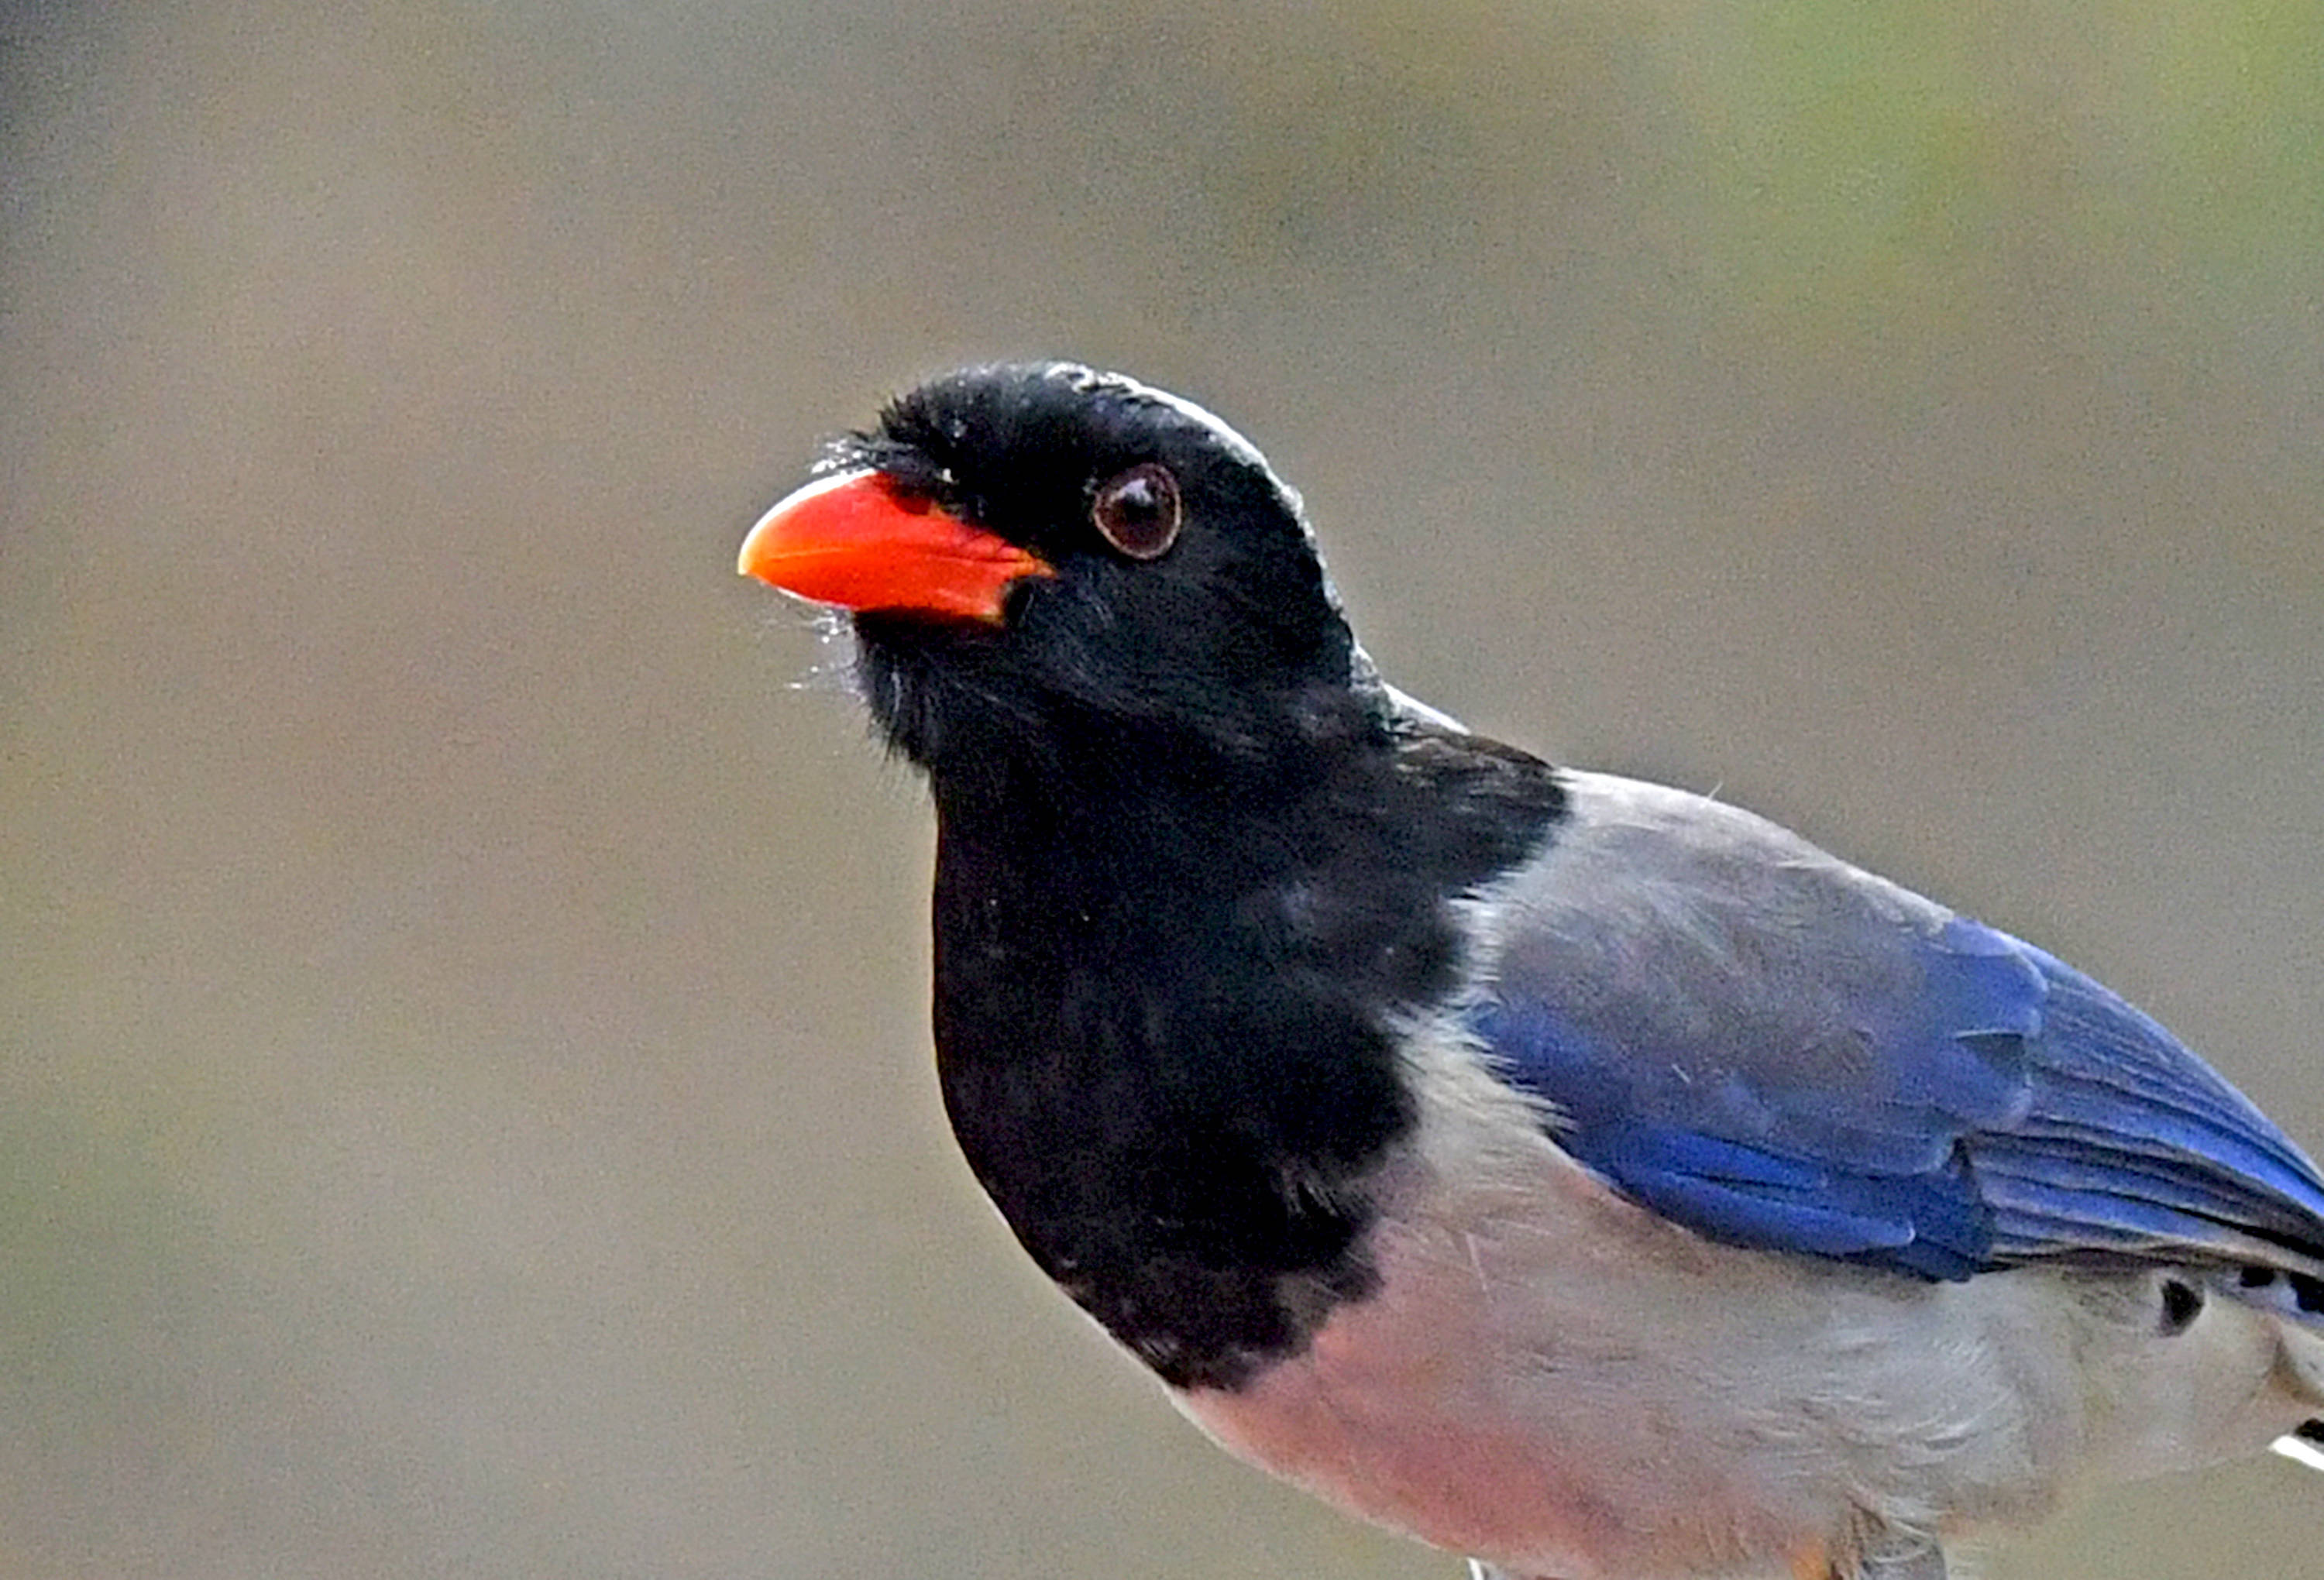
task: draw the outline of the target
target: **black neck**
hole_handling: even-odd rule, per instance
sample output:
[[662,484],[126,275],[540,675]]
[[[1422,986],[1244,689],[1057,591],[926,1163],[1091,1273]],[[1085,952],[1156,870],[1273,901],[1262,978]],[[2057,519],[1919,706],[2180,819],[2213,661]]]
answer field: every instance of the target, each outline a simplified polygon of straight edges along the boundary
[[1560,808],[1554,779],[1542,764],[1489,744],[1398,723],[1379,699],[1342,688],[1258,749],[1158,738],[1074,734],[1074,759],[996,741],[971,772],[933,772],[940,823],[936,909],[937,1052],[946,1107],[971,1165],[1028,1248],[1049,1274],[1174,1384],[1233,1386],[1268,1358],[1296,1351],[1327,1310],[1370,1287],[1360,1238],[1370,1217],[1361,1182],[1413,1122],[1393,1029],[1455,989],[1463,970],[1462,939],[1447,902],[1536,849]]

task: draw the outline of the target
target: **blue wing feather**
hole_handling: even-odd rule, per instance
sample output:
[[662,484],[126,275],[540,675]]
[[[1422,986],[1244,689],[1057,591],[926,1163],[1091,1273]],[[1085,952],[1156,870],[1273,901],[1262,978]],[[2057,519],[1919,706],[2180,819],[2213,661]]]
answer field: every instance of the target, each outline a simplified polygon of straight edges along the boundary
[[[2273,1246],[2311,1275],[2324,1261],[2324,1182],[2312,1163],[2242,1096],[2154,1022],[2080,973],[2008,935],[1902,896],[1865,931],[1871,906],[1835,905],[1840,945],[1819,948],[1794,915],[1761,919],[1744,899],[1719,896],[1688,912],[1667,869],[1650,897],[1595,935],[1586,907],[1538,895],[1518,908],[1497,985],[1474,1012],[1471,1025],[1508,1080],[1550,1104],[1559,1141],[1581,1162],[1646,1206],[1711,1237],[1748,1246],[1855,1260],[1928,1279],[1954,1279],[2024,1260],[2097,1254],[2246,1258]],[[1737,883],[1731,850],[1699,864],[1721,882]],[[1718,807],[1707,812],[1767,842],[1756,821]],[[1876,882],[1826,859],[1825,880]],[[1608,871],[1576,867],[1603,903]],[[1635,854],[1646,834],[1627,821],[1618,832]],[[1786,1022],[1787,1000],[1812,1006]],[[1731,979],[1756,969],[1767,981]]]

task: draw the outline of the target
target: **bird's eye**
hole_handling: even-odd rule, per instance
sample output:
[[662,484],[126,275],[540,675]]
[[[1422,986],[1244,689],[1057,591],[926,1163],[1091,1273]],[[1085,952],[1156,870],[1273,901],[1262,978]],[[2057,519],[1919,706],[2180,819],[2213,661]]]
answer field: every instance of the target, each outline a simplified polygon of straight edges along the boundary
[[1168,469],[1150,462],[1128,469],[1098,487],[1091,507],[1093,524],[1113,547],[1130,559],[1151,560],[1167,552],[1176,539],[1181,523],[1181,502],[1177,485]]

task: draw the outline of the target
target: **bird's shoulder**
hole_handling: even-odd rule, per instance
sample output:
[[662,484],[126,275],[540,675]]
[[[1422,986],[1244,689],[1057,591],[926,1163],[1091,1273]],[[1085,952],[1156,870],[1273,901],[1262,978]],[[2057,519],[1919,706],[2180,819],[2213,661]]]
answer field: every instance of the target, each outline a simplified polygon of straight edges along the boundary
[[[1731,1059],[1748,1045],[1796,1061],[1831,1027],[1858,1023],[1881,1006],[1985,1015],[1997,1030],[2031,1030],[2031,1008],[2043,992],[2038,969],[1998,937],[1930,899],[1837,858],[1774,822],[1712,797],[1610,775],[1560,767],[1563,818],[1535,859],[1507,874],[1487,898],[1496,933],[1493,976],[1511,997],[1555,1004],[1584,1022],[1612,1018],[1630,1039],[1651,1037],[1672,1048],[1718,1042]],[[1926,1001],[1937,977],[1971,978],[1958,985],[1984,1007]],[[1800,1074],[1827,1079],[1834,1070],[1802,1069]]]

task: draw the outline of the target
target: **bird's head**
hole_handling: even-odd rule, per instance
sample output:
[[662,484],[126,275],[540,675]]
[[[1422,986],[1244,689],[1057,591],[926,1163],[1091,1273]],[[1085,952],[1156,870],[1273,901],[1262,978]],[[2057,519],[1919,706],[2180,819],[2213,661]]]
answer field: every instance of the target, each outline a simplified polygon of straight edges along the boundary
[[1345,715],[1362,664],[1325,577],[1296,499],[1252,446],[1207,411],[1124,377],[1062,363],[978,367],[939,377],[891,401],[872,427],[833,443],[810,482],[770,510],[742,544],[740,570],[794,594],[849,611],[859,642],[859,679],[877,722],[892,743],[939,778],[995,761],[1074,750],[1173,761],[1196,771],[1263,764],[1273,747]]

